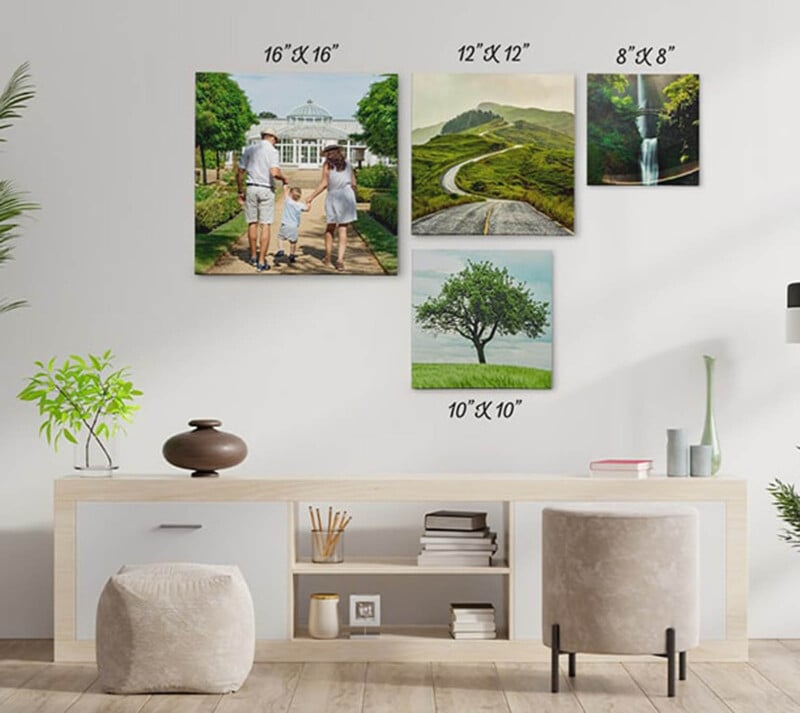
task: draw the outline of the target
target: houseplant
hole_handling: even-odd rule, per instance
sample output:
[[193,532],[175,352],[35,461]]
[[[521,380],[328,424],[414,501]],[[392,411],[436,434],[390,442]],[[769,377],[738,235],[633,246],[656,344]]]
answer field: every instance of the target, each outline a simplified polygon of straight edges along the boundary
[[[39,208],[36,204],[26,201],[23,193],[17,190],[10,180],[0,180],[0,265],[10,260],[13,247],[12,242],[17,237],[18,219],[27,212]],[[0,96],[0,131],[13,125],[11,120],[21,117],[20,112],[34,96],[33,88],[29,81],[28,64],[24,63],[15,70]],[[23,300],[0,300],[0,314],[25,305]],[[4,142],[6,138],[0,137],[0,142]]]
[[135,388],[129,378],[129,367],[113,368],[114,355],[109,349],[99,356],[89,354],[86,358],[72,354],[58,367],[54,356],[48,363],[36,361],[37,372],[28,378],[28,384],[17,396],[22,400],[36,403],[43,418],[39,430],[56,449],[61,438],[75,445],[75,468],[83,472],[107,475],[117,467],[111,447],[111,440],[122,427],[122,422],[131,422],[134,413],[139,407],[133,401],[143,393]]
[[793,548],[800,549],[800,495],[796,491],[794,485],[785,483],[776,478],[767,488],[767,492],[771,495],[779,516],[787,526],[779,534],[780,539],[789,543]]

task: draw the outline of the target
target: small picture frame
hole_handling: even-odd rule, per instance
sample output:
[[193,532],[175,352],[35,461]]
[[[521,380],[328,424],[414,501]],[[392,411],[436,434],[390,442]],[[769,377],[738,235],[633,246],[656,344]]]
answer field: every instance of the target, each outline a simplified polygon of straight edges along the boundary
[[349,623],[351,631],[350,638],[357,638],[374,637],[378,635],[377,629],[380,625],[381,616],[380,605],[380,594],[352,594],[349,599]]

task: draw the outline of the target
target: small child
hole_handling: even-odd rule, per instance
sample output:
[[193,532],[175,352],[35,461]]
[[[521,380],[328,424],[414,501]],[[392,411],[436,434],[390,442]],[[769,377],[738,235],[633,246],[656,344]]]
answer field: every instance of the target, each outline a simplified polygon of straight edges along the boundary
[[302,191],[299,187],[290,187],[285,191],[284,204],[278,237],[279,241],[279,249],[275,254],[276,259],[285,256],[284,244],[288,239],[289,245],[289,252],[288,261],[293,264],[296,260],[296,253],[301,216],[301,212],[309,209],[308,203],[300,202]]

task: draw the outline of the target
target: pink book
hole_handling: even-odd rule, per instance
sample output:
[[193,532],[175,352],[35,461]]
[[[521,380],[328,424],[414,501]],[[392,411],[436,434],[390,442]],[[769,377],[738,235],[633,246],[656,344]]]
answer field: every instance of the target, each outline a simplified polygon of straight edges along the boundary
[[644,471],[651,469],[653,461],[650,459],[604,459],[590,462],[590,470],[607,470]]

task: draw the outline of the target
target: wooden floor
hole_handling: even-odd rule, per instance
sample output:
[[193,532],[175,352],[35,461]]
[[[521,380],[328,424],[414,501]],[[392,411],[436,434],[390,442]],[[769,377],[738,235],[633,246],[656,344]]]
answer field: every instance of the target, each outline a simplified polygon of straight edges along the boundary
[[753,640],[750,646],[750,663],[690,664],[687,682],[679,682],[676,699],[667,699],[665,663],[587,663],[578,658],[578,676],[571,681],[562,675],[561,694],[549,694],[549,673],[546,664],[354,663],[339,664],[309,663],[256,664],[244,687],[234,695],[168,695],[112,696],[101,693],[96,682],[96,669],[93,665],[52,663],[51,641],[0,641],[0,713],[296,713],[581,713],[800,713],[800,640]]

